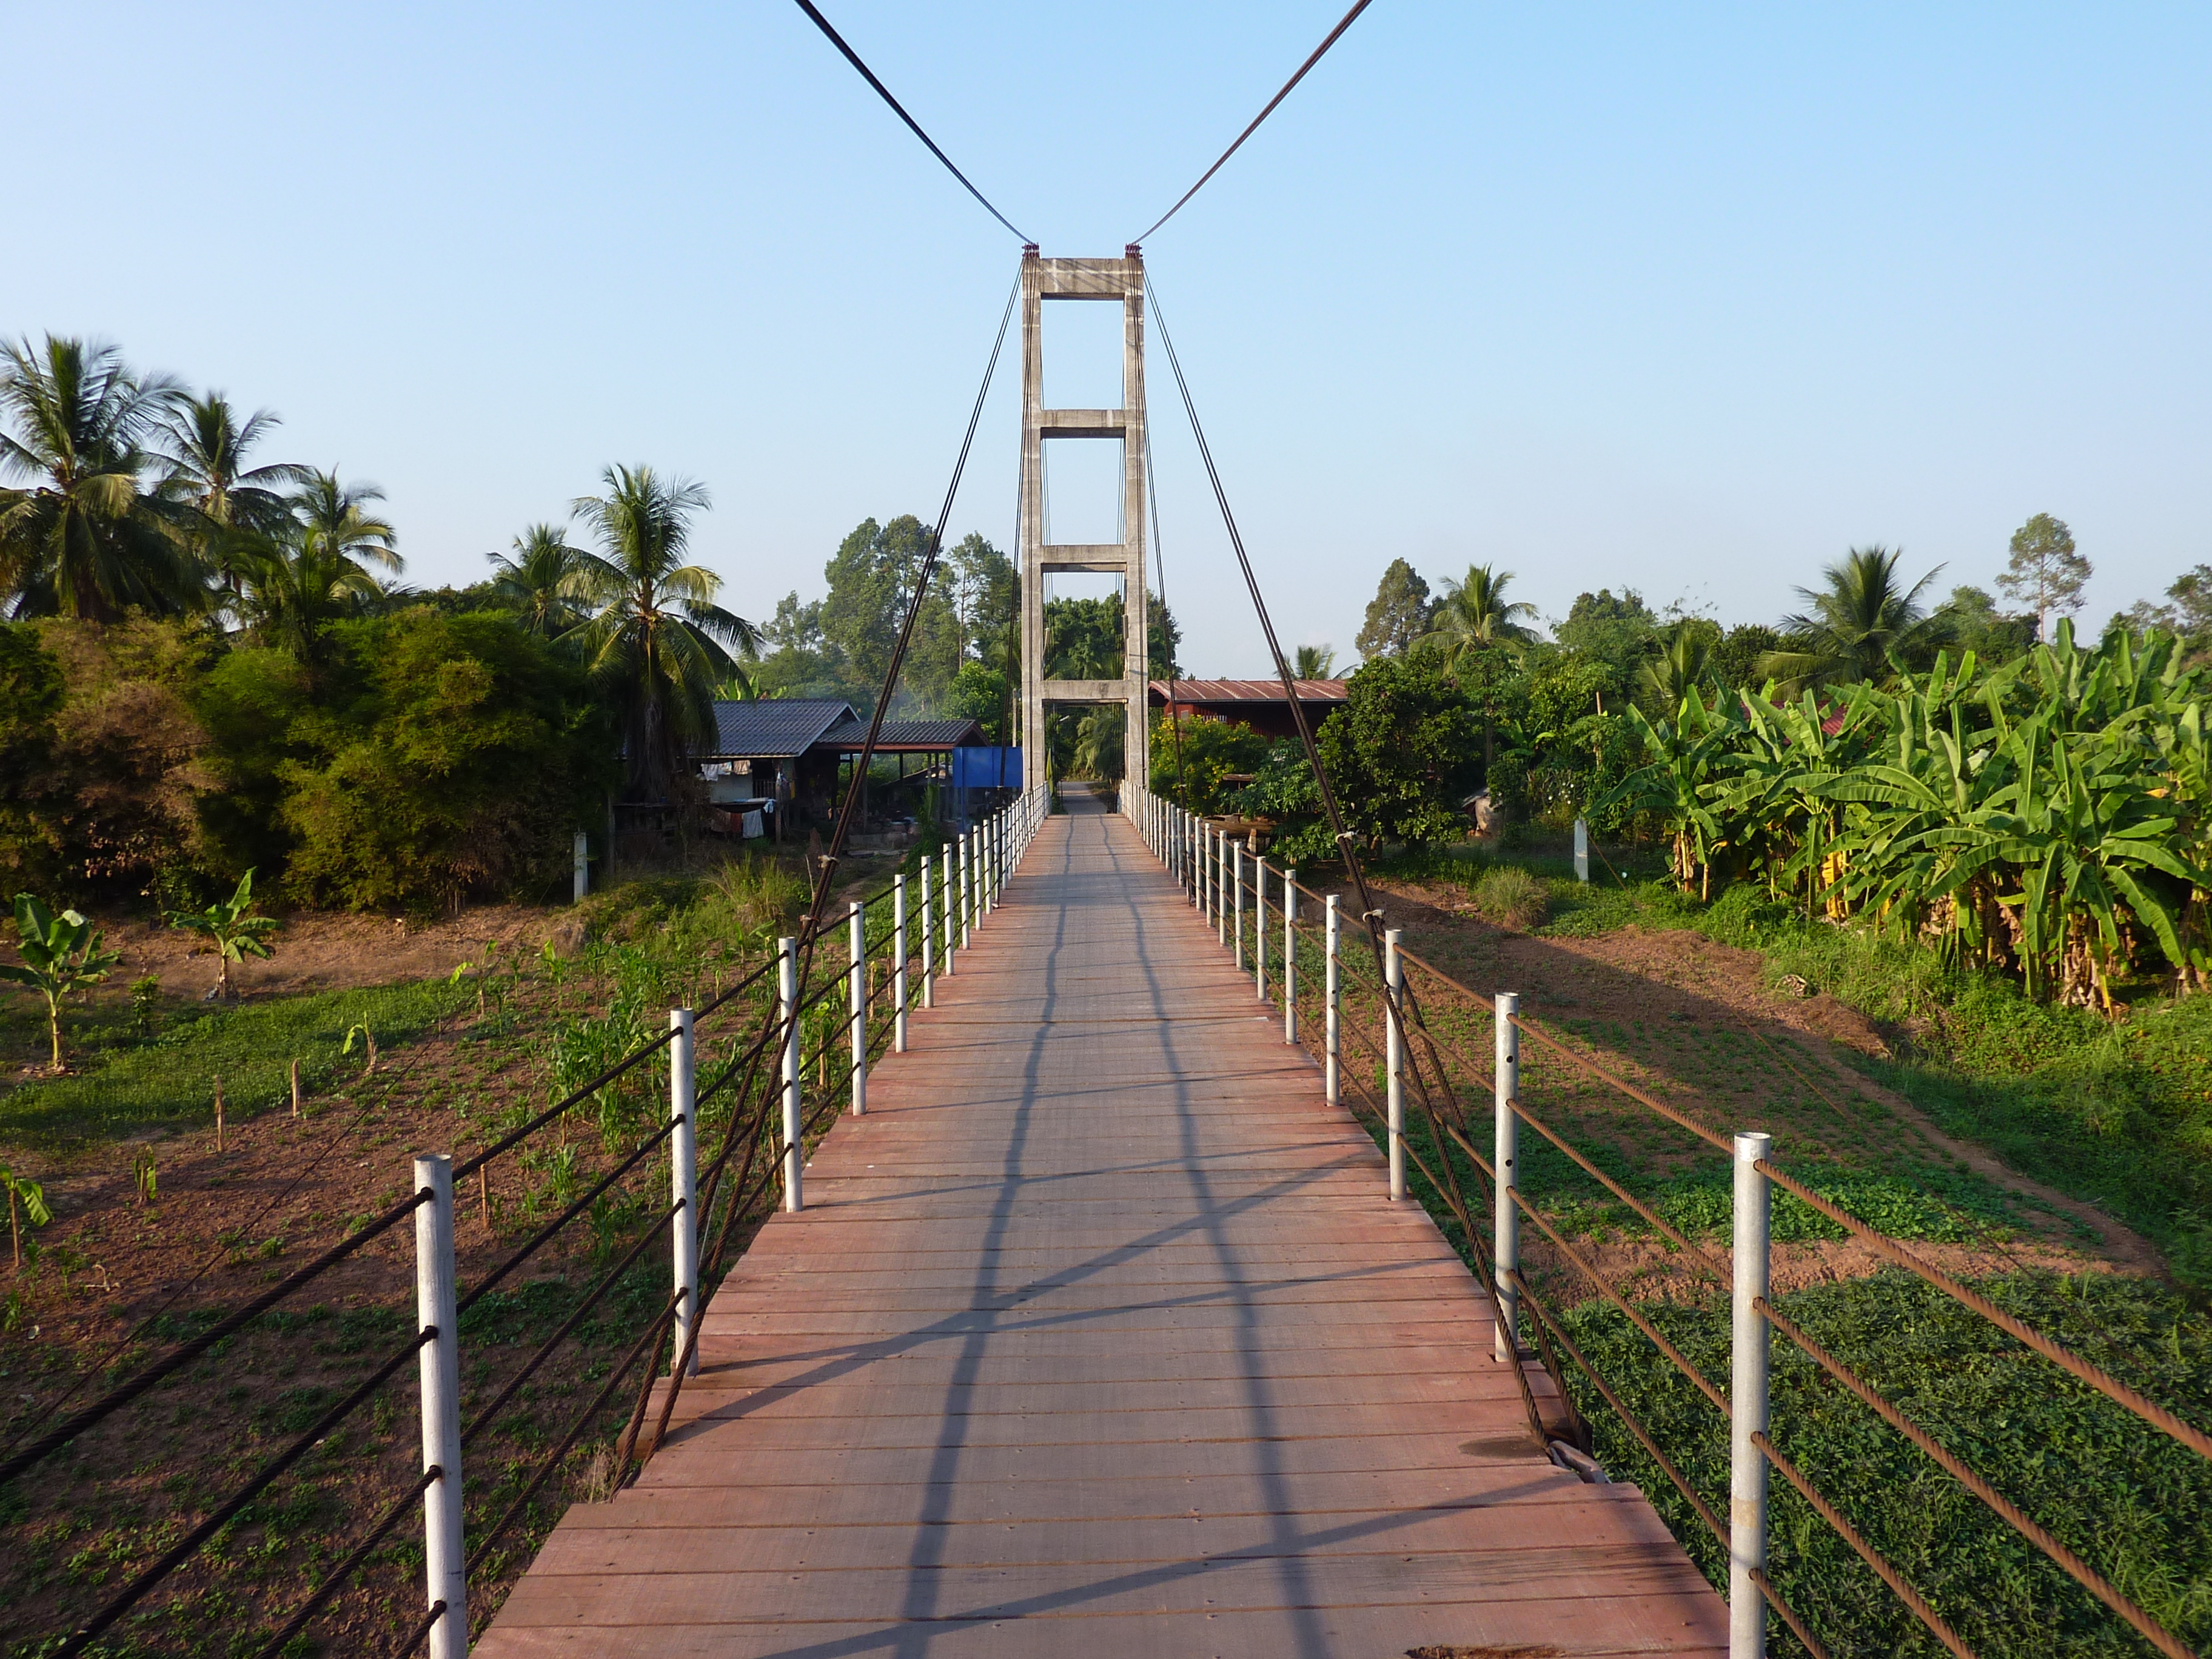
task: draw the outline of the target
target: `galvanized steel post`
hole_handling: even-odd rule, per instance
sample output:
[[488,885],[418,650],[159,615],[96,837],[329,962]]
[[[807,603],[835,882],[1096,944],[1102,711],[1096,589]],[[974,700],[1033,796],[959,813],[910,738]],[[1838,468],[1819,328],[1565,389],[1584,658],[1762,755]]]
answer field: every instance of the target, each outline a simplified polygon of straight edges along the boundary
[[1496,1287],[1502,1322],[1495,1334],[1494,1355],[1500,1363],[1518,1363],[1517,1291],[1511,1275],[1518,1270],[1518,1211],[1512,1196],[1517,1190],[1518,1028],[1513,1023],[1518,1013],[1518,994],[1498,993],[1494,1000],[1494,1164],[1497,1185],[1493,1243]]
[[779,994],[779,1018],[784,1031],[782,1062],[782,1133],[785,1146],[783,1163],[783,1208],[791,1213],[803,1210],[803,1182],[800,1032],[798,1014],[798,939],[787,936],[779,941],[778,986]]
[[1266,909],[1267,865],[1263,858],[1255,857],[1255,901],[1254,936],[1255,973],[1255,990],[1258,1000],[1267,1000],[1267,983],[1266,943],[1267,932]]
[[1340,1105],[1340,956],[1341,915],[1339,895],[1330,894],[1326,900],[1324,962],[1324,1062],[1326,1097],[1330,1106]]
[[[671,1140],[672,1278],[677,1303],[673,1335],[674,1354],[681,1358],[698,1322],[698,1222],[696,1215],[696,1143],[695,1015],[690,1008],[671,1009]],[[698,1358],[695,1346],[685,1375],[696,1375]]]
[[1297,1040],[1297,1025],[1295,927],[1297,890],[1296,868],[1290,868],[1285,872],[1283,888],[1283,913],[1284,916],[1282,981],[1285,1017],[1285,1042],[1294,1044]]
[[1245,891],[1243,862],[1245,843],[1241,840],[1231,841],[1231,878],[1232,884],[1234,951],[1236,966],[1240,971],[1245,967],[1244,930]]
[[423,1491],[426,1609],[443,1602],[443,1614],[430,1629],[428,1652],[437,1659],[465,1659],[469,1645],[463,1510],[453,1197],[451,1157],[444,1154],[420,1154],[413,1161],[416,1192],[428,1188],[432,1196],[416,1210],[416,1255],[419,1329],[436,1333],[417,1351],[423,1472],[437,1469],[440,1476]]
[[848,1036],[852,1053],[849,1105],[853,1115],[864,1115],[866,1109],[867,1054],[866,1018],[867,1015],[866,924],[865,908],[862,902],[854,901],[848,909]]
[[1759,1581],[1765,1575],[1768,1465],[1753,1437],[1764,1437],[1769,1427],[1769,1325],[1756,1304],[1766,1298],[1769,1286],[1770,1188],[1766,1176],[1755,1167],[1770,1152],[1771,1136],[1757,1133],[1735,1135],[1733,1194],[1730,1489],[1729,1659],[1765,1659],[1765,1607]]
[[894,1002],[894,1052],[906,1052],[908,1035],[908,945],[906,879],[903,872],[895,874],[893,884],[894,921],[892,989]]
[[921,971],[921,1006],[925,1008],[933,1007],[933,982],[934,977],[933,907],[930,859],[925,855],[920,861]]
[[1386,931],[1384,1010],[1386,1024],[1387,1111],[1389,1198],[1400,1200],[1406,1196],[1406,1152],[1404,1134],[1403,1039],[1400,1005],[1402,985],[1402,965],[1400,954],[1402,930]]
[[940,862],[940,880],[944,927],[942,969],[945,975],[949,977],[955,975],[955,950],[957,933],[955,893],[954,853],[951,842],[942,847]]

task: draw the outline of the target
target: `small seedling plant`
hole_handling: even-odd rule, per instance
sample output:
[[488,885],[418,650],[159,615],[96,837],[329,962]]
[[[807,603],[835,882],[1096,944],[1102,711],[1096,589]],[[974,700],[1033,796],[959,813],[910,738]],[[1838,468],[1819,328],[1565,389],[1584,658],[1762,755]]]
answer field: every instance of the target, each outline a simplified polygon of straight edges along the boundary
[[17,1176],[9,1166],[0,1165],[0,1187],[4,1187],[8,1195],[13,1266],[19,1273],[22,1265],[21,1224],[26,1218],[33,1226],[42,1226],[52,1221],[52,1214],[40,1182]]
[[16,895],[15,908],[21,965],[0,964],[0,980],[22,985],[45,997],[49,1019],[51,1046],[50,1072],[58,1076],[65,1071],[62,1035],[62,1006],[65,998],[105,981],[121,953],[104,949],[104,935],[78,912],[68,908],[57,916],[36,896],[27,892]]
[[208,1000],[236,1000],[237,994],[231,969],[249,955],[266,960],[271,953],[268,939],[281,926],[279,920],[257,914],[251,893],[254,871],[250,869],[243,875],[233,896],[198,911],[178,910],[167,913],[170,927],[203,935],[218,957],[218,974]]

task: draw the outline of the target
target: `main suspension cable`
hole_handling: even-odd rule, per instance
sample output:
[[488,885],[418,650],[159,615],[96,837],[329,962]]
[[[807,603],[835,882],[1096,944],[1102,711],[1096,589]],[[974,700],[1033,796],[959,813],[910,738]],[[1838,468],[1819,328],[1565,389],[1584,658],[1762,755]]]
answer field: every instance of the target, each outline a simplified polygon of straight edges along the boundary
[[1169,221],[1217,173],[1327,52],[1366,8],[1371,0],[1358,0],[1269,102],[1204,174],[1156,222],[1132,242],[1141,244]]
[[799,6],[890,108],[970,194],[1005,228],[1027,245],[1031,240],[992,204],[907,111],[810,0],[796,0]]

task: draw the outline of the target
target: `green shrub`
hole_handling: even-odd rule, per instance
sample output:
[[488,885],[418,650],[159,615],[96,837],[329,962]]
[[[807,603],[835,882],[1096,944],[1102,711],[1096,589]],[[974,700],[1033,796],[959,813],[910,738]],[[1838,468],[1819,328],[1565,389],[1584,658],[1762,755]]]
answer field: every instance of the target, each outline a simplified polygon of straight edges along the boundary
[[1523,869],[1509,866],[1492,871],[1480,878],[1474,889],[1475,900],[1486,919],[1500,927],[1525,932],[1543,921],[1549,911],[1550,894],[1544,882]]

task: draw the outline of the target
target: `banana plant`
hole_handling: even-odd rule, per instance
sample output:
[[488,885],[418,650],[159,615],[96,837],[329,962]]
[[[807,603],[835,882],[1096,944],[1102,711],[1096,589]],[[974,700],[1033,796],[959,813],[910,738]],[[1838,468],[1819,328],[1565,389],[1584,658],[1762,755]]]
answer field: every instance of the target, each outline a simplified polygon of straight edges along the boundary
[[0,1188],[4,1188],[8,1195],[14,1270],[20,1273],[22,1264],[20,1211],[33,1226],[41,1226],[52,1222],[52,1213],[40,1183],[16,1175],[10,1167],[0,1164]]
[[1709,891],[1711,857],[1723,842],[1721,822],[1707,799],[1718,763],[1724,760],[1739,729],[1726,714],[1707,709],[1699,691],[1693,686],[1683,697],[1674,719],[1652,722],[1632,703],[1624,716],[1650,758],[1645,765],[1631,772],[1590,805],[1592,813],[1620,805],[1656,816],[1664,826],[1673,845],[1673,872],[1679,889],[1687,894],[1698,871],[1704,870]]
[[0,980],[22,985],[45,998],[49,1021],[51,1045],[50,1071],[58,1075],[65,1071],[62,1031],[63,1000],[106,980],[109,969],[120,960],[120,952],[104,949],[104,935],[75,909],[64,910],[58,917],[32,893],[17,894],[14,905],[21,965],[0,964]]
[[278,920],[257,914],[251,896],[254,871],[249,869],[242,877],[232,897],[197,911],[171,911],[166,915],[171,927],[198,933],[206,938],[218,958],[217,979],[209,998],[235,1000],[237,994],[231,969],[249,955],[265,960],[271,954],[267,938],[281,927]]

